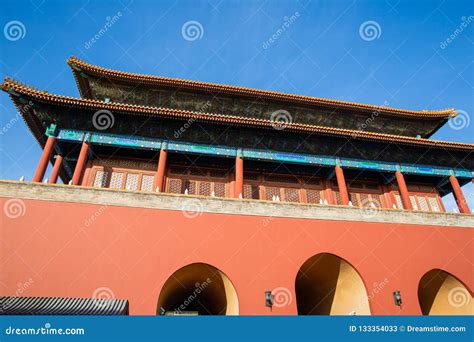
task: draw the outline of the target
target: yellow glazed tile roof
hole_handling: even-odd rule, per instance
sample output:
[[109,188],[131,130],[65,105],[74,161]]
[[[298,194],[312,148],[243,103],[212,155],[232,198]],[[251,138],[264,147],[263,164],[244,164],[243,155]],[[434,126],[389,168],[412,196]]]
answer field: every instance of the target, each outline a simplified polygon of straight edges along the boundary
[[394,108],[382,106],[364,104],[353,102],[290,94],[281,92],[218,84],[157,76],[132,73],[114,70],[90,64],[72,56],[67,61],[72,68],[77,82],[78,80],[78,69],[100,76],[105,76],[130,82],[136,82],[159,85],[173,86],[187,88],[197,90],[212,90],[235,95],[242,95],[258,97],[290,102],[296,102],[302,104],[315,104],[339,107],[343,108],[373,111],[381,111],[385,113],[401,116],[413,116],[439,118],[448,118],[457,115],[456,111],[451,108],[431,111],[425,110],[419,111]]
[[[271,120],[246,117],[199,112],[195,112],[168,108],[163,108],[102,101],[51,94],[46,91],[36,89],[17,82],[7,77],[4,82],[0,86],[4,91],[8,92],[12,95],[18,95],[22,94],[38,100],[38,101],[60,106],[70,106],[95,110],[104,109],[112,111],[123,112],[133,115],[148,116],[150,115],[182,119],[188,119],[192,118],[198,121],[268,129],[273,129],[275,122]],[[282,132],[286,131],[321,134],[350,138],[357,138],[366,140],[381,141],[389,142],[390,141],[407,144],[449,148],[467,150],[474,150],[474,144],[461,143],[412,137],[345,129],[297,123],[288,123]]]

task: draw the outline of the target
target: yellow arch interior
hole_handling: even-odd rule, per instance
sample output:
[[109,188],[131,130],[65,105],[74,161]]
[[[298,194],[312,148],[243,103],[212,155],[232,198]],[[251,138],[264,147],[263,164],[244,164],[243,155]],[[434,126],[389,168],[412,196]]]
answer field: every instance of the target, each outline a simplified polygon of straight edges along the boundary
[[422,277],[419,284],[418,292],[419,302],[423,315],[473,315],[474,311],[474,303],[470,291],[456,278],[450,274],[440,269],[436,269],[428,272]]
[[303,315],[371,315],[368,297],[365,287],[361,278],[355,269],[348,263],[342,259],[332,254],[325,253],[314,256],[307,260],[299,270],[296,281],[296,291],[298,314]]
[[162,289],[158,300],[157,313],[164,312],[175,314],[221,315],[239,315],[239,304],[237,294],[234,287],[228,277],[215,267],[202,263],[196,263],[184,267],[172,274],[165,283]]

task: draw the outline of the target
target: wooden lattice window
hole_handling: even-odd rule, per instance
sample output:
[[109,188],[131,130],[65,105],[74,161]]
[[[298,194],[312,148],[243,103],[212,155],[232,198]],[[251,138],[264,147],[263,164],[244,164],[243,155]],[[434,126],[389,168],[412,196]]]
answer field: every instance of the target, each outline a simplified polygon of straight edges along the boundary
[[361,204],[359,200],[359,198],[358,194],[352,193],[349,194],[349,195],[351,203],[352,203],[354,207],[355,206],[359,207]]
[[179,179],[168,179],[168,183],[167,192],[170,193],[180,194],[184,193],[183,180]]
[[248,199],[258,199],[260,198],[259,193],[259,186],[257,185],[248,184],[244,184],[243,191],[243,198]]
[[394,194],[396,205],[398,209],[402,209],[404,208],[402,199],[399,193],[397,192],[394,193]]
[[300,190],[297,188],[283,188],[283,200],[287,202],[300,202]]
[[127,190],[133,191],[137,191],[138,190],[139,180],[139,174],[129,173],[128,173],[126,177],[126,181],[125,188]]
[[88,184],[89,184],[95,187],[102,187],[116,189],[123,189],[133,191],[153,191],[154,177],[154,172],[146,171],[139,169],[132,169],[131,166],[147,167],[147,163],[136,162],[132,161],[128,162],[119,160],[115,162],[124,168],[109,166],[112,162],[108,160],[98,160],[106,164],[105,166],[101,165],[96,166],[92,166],[91,177]]
[[417,196],[418,201],[419,205],[419,209],[422,211],[431,211],[428,209],[430,209],[427,201],[425,197],[423,196]]
[[171,193],[207,196],[224,197],[228,196],[228,187],[229,175],[228,170],[199,168],[195,167],[171,166],[168,172],[165,191]]
[[[436,187],[430,184],[408,184],[409,196],[410,202],[412,206],[413,210],[419,211],[438,212],[444,212],[444,207]],[[393,183],[392,188],[393,186],[395,196],[399,194],[397,185]]]
[[122,172],[112,172],[110,180],[109,188],[116,189],[122,189],[123,181],[124,177],[124,173]]
[[440,212],[441,210],[440,206],[438,202],[438,198],[433,196],[428,196],[427,198],[432,211],[435,212]]
[[211,182],[201,181],[199,183],[199,195],[206,196],[211,196]]
[[305,190],[306,194],[306,202],[308,203],[317,204],[321,204],[323,199],[322,192],[324,191],[311,189],[307,189]]
[[155,176],[149,175],[144,175],[142,176],[141,185],[141,191],[144,191],[151,192],[154,190],[153,188]]
[[413,210],[419,210],[418,203],[417,203],[415,195],[409,195],[409,197]]
[[278,195],[281,199],[280,192],[280,188],[278,187],[273,187],[265,186],[265,200],[274,200]]
[[428,194],[418,193],[416,194],[410,194],[410,199],[412,206],[414,210],[434,212],[440,212],[444,211],[441,206],[439,202],[439,197],[435,194]]
[[386,207],[386,206],[383,194],[379,184],[368,182],[354,181],[349,183],[349,188],[348,188],[350,203],[355,207],[371,208],[369,207],[381,208]]
[[197,183],[196,181],[192,181],[186,180],[184,184],[185,188],[184,187],[184,192],[186,192],[186,190],[189,195],[196,195],[197,193]]
[[214,195],[217,197],[225,197],[226,195],[226,183],[222,183],[216,182],[214,184]]
[[108,177],[109,173],[106,171],[102,170],[98,170],[95,175],[95,177],[93,182],[93,186],[96,187],[106,187],[107,185]]

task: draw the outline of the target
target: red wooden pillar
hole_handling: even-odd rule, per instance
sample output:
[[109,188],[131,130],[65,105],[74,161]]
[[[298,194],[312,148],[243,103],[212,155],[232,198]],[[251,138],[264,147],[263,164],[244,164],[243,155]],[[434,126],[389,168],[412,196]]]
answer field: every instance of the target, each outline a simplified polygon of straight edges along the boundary
[[335,170],[336,177],[338,185],[338,189],[341,197],[342,204],[345,205],[349,205],[349,197],[347,188],[344,175],[343,170],[339,165],[336,165]]
[[166,149],[162,147],[160,151],[160,153],[157,170],[155,178],[154,188],[156,192],[163,192],[164,176],[165,176],[167,161],[167,151]]
[[450,175],[449,180],[453,189],[454,194],[460,213],[469,214],[470,214],[470,210],[468,206],[461,188],[457,179],[455,176],[451,176]]
[[52,172],[51,171],[50,177],[48,183],[52,184],[56,184],[59,173],[62,163],[63,159],[62,155],[58,154],[56,157]]
[[47,140],[44,148],[39,162],[36,170],[33,177],[32,181],[35,182],[42,182],[45,173],[54,148],[55,142],[55,137],[49,136]]
[[72,182],[73,185],[79,185],[86,163],[88,157],[89,149],[89,144],[85,139],[82,143],[82,144],[80,152],[73,175]]
[[242,198],[243,196],[243,183],[244,173],[243,160],[242,156],[238,153],[236,157],[235,168],[235,186],[234,197],[238,198]]
[[409,195],[408,188],[407,188],[403,174],[399,171],[397,170],[395,173],[396,178],[399,190],[403,205],[405,210],[413,210]]

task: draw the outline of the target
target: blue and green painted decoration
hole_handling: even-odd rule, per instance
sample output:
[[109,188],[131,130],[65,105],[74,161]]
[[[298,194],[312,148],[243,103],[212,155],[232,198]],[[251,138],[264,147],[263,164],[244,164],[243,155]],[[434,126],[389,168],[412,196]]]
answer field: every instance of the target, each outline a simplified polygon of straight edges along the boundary
[[[359,159],[291,153],[287,153],[254,149],[244,149],[239,151],[245,159],[274,161],[297,164],[324,166],[334,166],[338,164],[342,167],[365,170],[374,170],[390,172],[400,171],[407,174],[412,174],[438,176],[448,176],[452,175],[462,178],[474,178],[474,172],[461,169],[454,169],[435,166],[402,164],[379,161],[371,161]],[[180,142],[164,141],[157,139],[133,136],[119,135],[104,133],[93,133],[75,130],[57,129],[55,126],[53,130],[58,141],[69,141],[82,142],[87,133],[90,142],[94,145],[107,145],[117,147],[159,151],[163,147],[169,151],[228,157],[236,157],[239,148]],[[47,135],[50,135],[52,128],[48,128]]]

